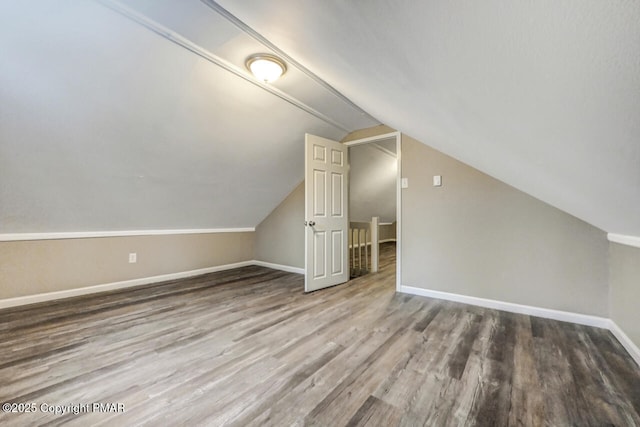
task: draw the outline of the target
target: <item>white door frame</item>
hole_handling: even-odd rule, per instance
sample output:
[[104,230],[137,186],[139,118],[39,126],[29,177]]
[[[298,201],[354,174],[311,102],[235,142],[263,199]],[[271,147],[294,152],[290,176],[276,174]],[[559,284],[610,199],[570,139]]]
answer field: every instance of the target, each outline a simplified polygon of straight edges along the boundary
[[401,286],[401,252],[402,244],[401,235],[402,226],[401,222],[402,218],[401,212],[402,204],[401,182],[402,180],[401,157],[401,132],[397,131],[389,133],[345,142],[343,143],[349,147],[360,145],[387,139],[395,138],[396,142],[397,164],[396,193],[396,216],[397,220],[396,224],[396,291],[400,292]]

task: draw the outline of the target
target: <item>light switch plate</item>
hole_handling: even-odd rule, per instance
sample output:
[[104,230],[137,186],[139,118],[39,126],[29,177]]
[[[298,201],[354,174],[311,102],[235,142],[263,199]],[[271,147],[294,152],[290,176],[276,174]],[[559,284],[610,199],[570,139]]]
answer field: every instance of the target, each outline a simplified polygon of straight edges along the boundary
[[408,182],[408,178],[402,178],[401,181],[401,188],[408,188],[409,186]]
[[440,187],[438,186],[442,186],[442,178],[440,175],[437,175],[433,176],[433,186]]

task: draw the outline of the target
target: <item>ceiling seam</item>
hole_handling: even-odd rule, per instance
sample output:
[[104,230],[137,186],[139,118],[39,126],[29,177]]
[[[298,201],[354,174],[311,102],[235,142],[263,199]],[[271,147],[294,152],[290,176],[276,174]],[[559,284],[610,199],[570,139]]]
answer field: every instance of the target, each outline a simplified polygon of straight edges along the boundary
[[99,3],[117,13],[135,22],[171,42],[230,72],[298,108],[333,126],[346,132],[354,131],[348,127],[334,120],[297,99],[274,87],[261,82],[255,79],[233,64],[221,58],[205,49],[188,39],[173,31],[144,15],[124,5],[116,0],[95,0]]
[[208,6],[245,33],[270,49],[300,71],[332,93],[352,108],[358,111],[363,115],[378,123],[382,122],[374,117],[356,104],[339,91],[293,58],[255,30],[225,9],[213,0],[201,0],[201,2]]

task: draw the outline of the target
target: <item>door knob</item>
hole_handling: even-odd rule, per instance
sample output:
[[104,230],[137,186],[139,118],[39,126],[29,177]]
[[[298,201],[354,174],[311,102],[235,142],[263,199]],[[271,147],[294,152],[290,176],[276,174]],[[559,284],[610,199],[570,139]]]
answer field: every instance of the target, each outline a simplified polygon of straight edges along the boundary
[[316,225],[315,221],[310,221],[309,220],[308,225],[312,227]]

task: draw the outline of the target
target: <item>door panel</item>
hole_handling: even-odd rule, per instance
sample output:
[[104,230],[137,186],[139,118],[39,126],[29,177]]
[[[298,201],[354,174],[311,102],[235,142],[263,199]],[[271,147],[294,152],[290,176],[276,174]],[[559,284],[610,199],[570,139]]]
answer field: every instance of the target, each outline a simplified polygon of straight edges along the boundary
[[331,271],[333,275],[338,275],[342,273],[345,267],[343,261],[344,256],[343,252],[344,248],[344,233],[340,230],[333,230],[332,233],[332,266]]
[[325,255],[327,251],[326,238],[326,233],[321,231],[313,233],[314,245],[314,270],[313,279],[322,279],[326,277],[326,270]]
[[343,166],[343,152],[333,149],[331,150],[332,154],[332,164],[338,166]]
[[325,162],[326,154],[326,147],[322,146],[323,145],[314,144],[313,149],[313,160],[316,161]]
[[346,282],[349,278],[347,241],[348,219],[347,205],[348,177],[348,148],[340,143],[308,134],[305,137],[305,242],[306,262],[305,288],[307,292]]
[[326,216],[325,208],[326,188],[326,171],[318,170],[314,170],[313,177],[314,204],[313,215],[316,216],[322,217]]
[[331,174],[332,182],[332,198],[331,209],[333,217],[341,217],[343,214],[342,210],[343,210],[342,200],[343,196],[342,193],[344,184],[343,183],[343,177],[341,174],[333,173]]

